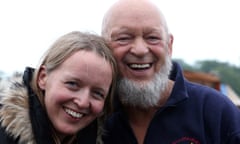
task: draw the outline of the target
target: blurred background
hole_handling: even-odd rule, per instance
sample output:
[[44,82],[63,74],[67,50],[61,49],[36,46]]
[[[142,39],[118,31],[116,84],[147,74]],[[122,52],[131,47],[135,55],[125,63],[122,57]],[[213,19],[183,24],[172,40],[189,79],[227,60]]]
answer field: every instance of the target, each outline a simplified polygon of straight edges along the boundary
[[[167,20],[170,31],[174,36],[173,59],[180,62],[187,74],[186,75],[190,80],[205,84],[212,77],[216,77],[218,81],[218,86],[214,87],[213,84],[207,84],[227,94],[227,89],[229,86],[238,97],[240,94],[240,45],[239,41],[240,27],[240,12],[238,0],[153,0],[161,9]],[[101,22],[104,14],[111,4],[117,0],[106,0],[102,1],[90,0],[86,1],[72,0],[20,0],[0,0],[0,17],[1,21],[0,26],[0,78],[6,77],[14,73],[22,72],[26,66],[35,67],[43,53],[60,36],[74,30],[84,31],[88,31],[99,34],[101,30]],[[211,77],[203,76],[195,75],[195,80],[191,77],[199,71]],[[203,78],[196,81],[196,77]]]

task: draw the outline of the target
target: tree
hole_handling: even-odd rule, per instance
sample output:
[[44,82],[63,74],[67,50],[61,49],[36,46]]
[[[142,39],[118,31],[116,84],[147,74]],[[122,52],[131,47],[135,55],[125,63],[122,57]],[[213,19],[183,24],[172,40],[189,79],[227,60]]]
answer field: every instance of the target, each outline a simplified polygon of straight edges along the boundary
[[198,61],[196,64],[196,65],[199,69],[200,70],[204,72],[211,73],[212,73],[216,75],[220,78],[222,83],[224,83],[229,84],[238,95],[240,95],[240,68],[239,68],[235,66],[225,62],[221,62],[215,61],[206,60],[204,61]]
[[213,60],[209,60],[197,61],[194,65],[190,65],[184,62],[183,60],[179,59],[173,59],[176,61],[182,66],[184,70],[199,71],[209,73],[211,73],[219,77],[222,83],[224,83],[230,85],[237,94],[240,95],[240,68],[225,62],[220,62]]

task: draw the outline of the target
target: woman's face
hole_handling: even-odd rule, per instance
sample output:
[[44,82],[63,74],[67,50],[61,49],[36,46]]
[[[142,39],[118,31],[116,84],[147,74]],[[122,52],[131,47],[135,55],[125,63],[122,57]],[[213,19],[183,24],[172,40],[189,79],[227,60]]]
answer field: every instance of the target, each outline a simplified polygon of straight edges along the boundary
[[103,109],[104,103],[110,87],[112,79],[112,70],[110,64],[104,59],[98,55],[94,52],[90,51],[78,51],[71,56],[67,59],[56,69],[49,73],[46,73],[46,68],[43,66],[39,74],[38,80],[38,84],[41,89],[45,91],[44,102],[48,116],[57,132],[59,134],[64,136],[73,134],[85,127],[91,122],[98,116],[100,115]]

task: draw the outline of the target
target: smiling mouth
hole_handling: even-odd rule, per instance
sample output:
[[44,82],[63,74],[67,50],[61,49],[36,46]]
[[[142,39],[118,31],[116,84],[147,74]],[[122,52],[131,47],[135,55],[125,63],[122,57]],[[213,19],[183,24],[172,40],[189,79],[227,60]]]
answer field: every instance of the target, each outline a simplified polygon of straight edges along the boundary
[[143,64],[138,64],[134,63],[132,64],[128,64],[128,67],[134,70],[144,70],[148,69],[153,65],[151,63]]
[[64,108],[64,110],[67,114],[76,119],[82,118],[84,115],[84,114],[79,113],[68,108]]

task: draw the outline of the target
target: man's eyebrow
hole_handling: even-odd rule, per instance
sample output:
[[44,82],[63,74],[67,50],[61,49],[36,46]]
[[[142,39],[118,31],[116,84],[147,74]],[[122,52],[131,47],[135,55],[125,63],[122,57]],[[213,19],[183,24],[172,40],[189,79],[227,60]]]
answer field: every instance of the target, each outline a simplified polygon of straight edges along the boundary
[[125,32],[129,32],[130,31],[129,28],[123,27],[121,28],[117,28],[112,30],[112,33],[116,34],[120,34]]
[[113,30],[111,33],[110,37],[113,38],[114,38],[122,34],[126,34],[129,33],[129,30],[125,29],[120,29],[118,30]]
[[144,31],[153,32],[163,33],[165,31],[161,28],[157,27],[153,27],[149,28],[144,28]]

